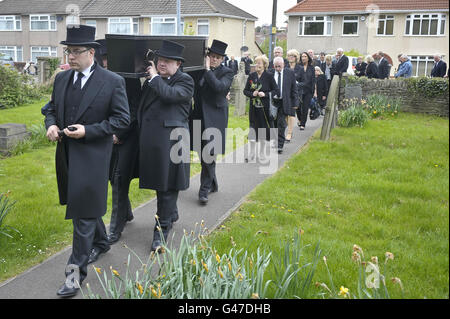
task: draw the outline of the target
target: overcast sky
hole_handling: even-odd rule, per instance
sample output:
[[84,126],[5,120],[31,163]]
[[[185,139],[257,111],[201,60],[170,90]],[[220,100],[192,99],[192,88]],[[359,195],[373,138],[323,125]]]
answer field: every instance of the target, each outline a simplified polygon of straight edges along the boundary
[[[272,14],[273,0],[225,0],[228,2],[257,17],[258,17],[258,21],[256,23],[257,27],[263,24],[271,24]],[[287,20],[287,16],[284,15],[284,11],[294,6],[297,2],[297,0],[277,0],[277,26],[285,26],[283,22]]]

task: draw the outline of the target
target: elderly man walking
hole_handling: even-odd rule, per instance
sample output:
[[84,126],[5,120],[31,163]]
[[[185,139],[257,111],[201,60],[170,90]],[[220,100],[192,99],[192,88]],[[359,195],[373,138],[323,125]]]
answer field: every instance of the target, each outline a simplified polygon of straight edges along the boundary
[[399,59],[401,61],[401,65],[400,63],[397,73],[393,76],[396,78],[401,77],[408,78],[412,76],[412,64],[409,58],[406,54],[402,54]]
[[73,239],[72,252],[65,271],[66,281],[56,293],[62,297],[70,297],[77,294],[83,281],[87,275],[87,265],[98,258],[101,253],[105,253],[110,249],[102,216],[106,213],[109,170],[113,144],[113,134],[117,134],[129,125],[129,108],[125,88],[125,82],[123,78],[97,65],[94,61],[95,48],[100,46],[94,41],[95,27],[80,25],[67,28],[67,40],[60,43],[68,46],[65,50],[71,69],[57,74],[49,107],[46,113],[45,123],[49,140],[58,142],[56,149],[56,170],[60,204],[66,205],[66,219],[73,219]]
[[278,153],[282,154],[285,141],[285,131],[287,127],[287,116],[293,113],[292,109],[298,107],[299,100],[295,75],[294,71],[289,68],[285,68],[283,57],[276,57],[274,60],[274,71],[273,75],[280,92],[279,96],[277,95],[273,96],[273,101],[278,110],[276,119],[274,122],[275,126],[278,130]]
[[439,54],[435,54],[434,57],[435,64],[431,72],[431,77],[443,77],[446,75],[447,67],[446,63],[442,60],[440,55]]

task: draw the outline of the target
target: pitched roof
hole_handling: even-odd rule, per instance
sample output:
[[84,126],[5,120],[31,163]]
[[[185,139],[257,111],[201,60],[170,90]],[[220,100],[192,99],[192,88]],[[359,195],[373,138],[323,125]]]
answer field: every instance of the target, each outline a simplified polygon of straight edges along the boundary
[[[75,0],[0,0],[0,14],[23,14],[46,13],[65,14],[69,5],[73,4],[77,5],[80,10],[80,16],[85,17],[132,16],[167,15],[176,15],[176,0]],[[223,0],[181,0],[181,12],[182,16],[212,15],[217,16],[229,16],[252,20],[257,20],[258,18],[235,6]]]
[[394,0],[396,1],[388,0],[302,0],[296,5],[284,12],[287,15],[293,15],[301,13],[320,12],[367,12],[378,9],[381,11],[406,11],[427,10],[425,11],[434,10],[449,10],[449,4],[448,0]]

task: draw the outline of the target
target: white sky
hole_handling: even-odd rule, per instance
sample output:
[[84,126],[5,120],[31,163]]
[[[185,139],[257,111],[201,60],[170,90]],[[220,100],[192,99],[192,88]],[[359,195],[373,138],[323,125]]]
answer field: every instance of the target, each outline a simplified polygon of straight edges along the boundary
[[[243,10],[259,18],[256,22],[256,26],[259,26],[263,24],[271,24],[272,14],[273,0],[226,0],[226,1]],[[285,26],[284,21],[287,21],[287,16],[284,15],[284,11],[285,11],[297,4],[297,0],[277,0],[277,27]]]

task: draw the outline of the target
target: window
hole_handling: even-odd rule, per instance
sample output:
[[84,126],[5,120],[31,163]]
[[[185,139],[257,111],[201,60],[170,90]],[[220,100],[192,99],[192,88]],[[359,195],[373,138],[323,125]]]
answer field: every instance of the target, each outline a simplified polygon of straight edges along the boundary
[[129,35],[133,34],[137,35],[139,32],[139,18],[123,17],[119,17],[115,18],[109,18],[108,21],[108,33],[115,34],[129,34]]
[[392,15],[379,15],[378,22],[377,36],[378,35],[393,35],[394,21],[394,16]]
[[445,30],[446,14],[415,14],[413,15],[408,15],[406,19],[405,34],[406,35],[430,36],[435,35],[445,35]]
[[[85,20],[85,25],[91,26],[97,28],[96,20]],[[96,28],[95,36],[97,36],[97,30]]]
[[197,22],[197,34],[200,36],[208,36],[209,34],[209,19],[198,19]]
[[56,31],[57,28],[56,23],[56,16],[46,15],[30,15],[30,31]]
[[0,53],[1,53],[3,57],[10,58],[11,58],[16,62],[22,62],[23,60],[23,51],[22,46],[0,46]]
[[358,35],[359,17],[357,16],[344,16],[343,19],[343,35]]
[[172,17],[155,17],[151,19],[151,34],[154,35],[175,35],[177,34],[176,29],[176,18]]
[[301,16],[299,22],[299,36],[330,36],[332,31],[332,16]]
[[431,70],[433,69],[434,65],[434,60],[433,56],[411,56],[411,58],[410,58],[413,68],[412,75],[415,76],[430,76],[431,74]]
[[0,16],[0,31],[21,31],[21,16]]
[[43,46],[45,47],[37,46],[32,46],[31,49],[31,61],[36,62],[37,62],[37,57],[43,56],[47,56],[56,57],[57,55],[57,48],[55,47],[51,47]]

